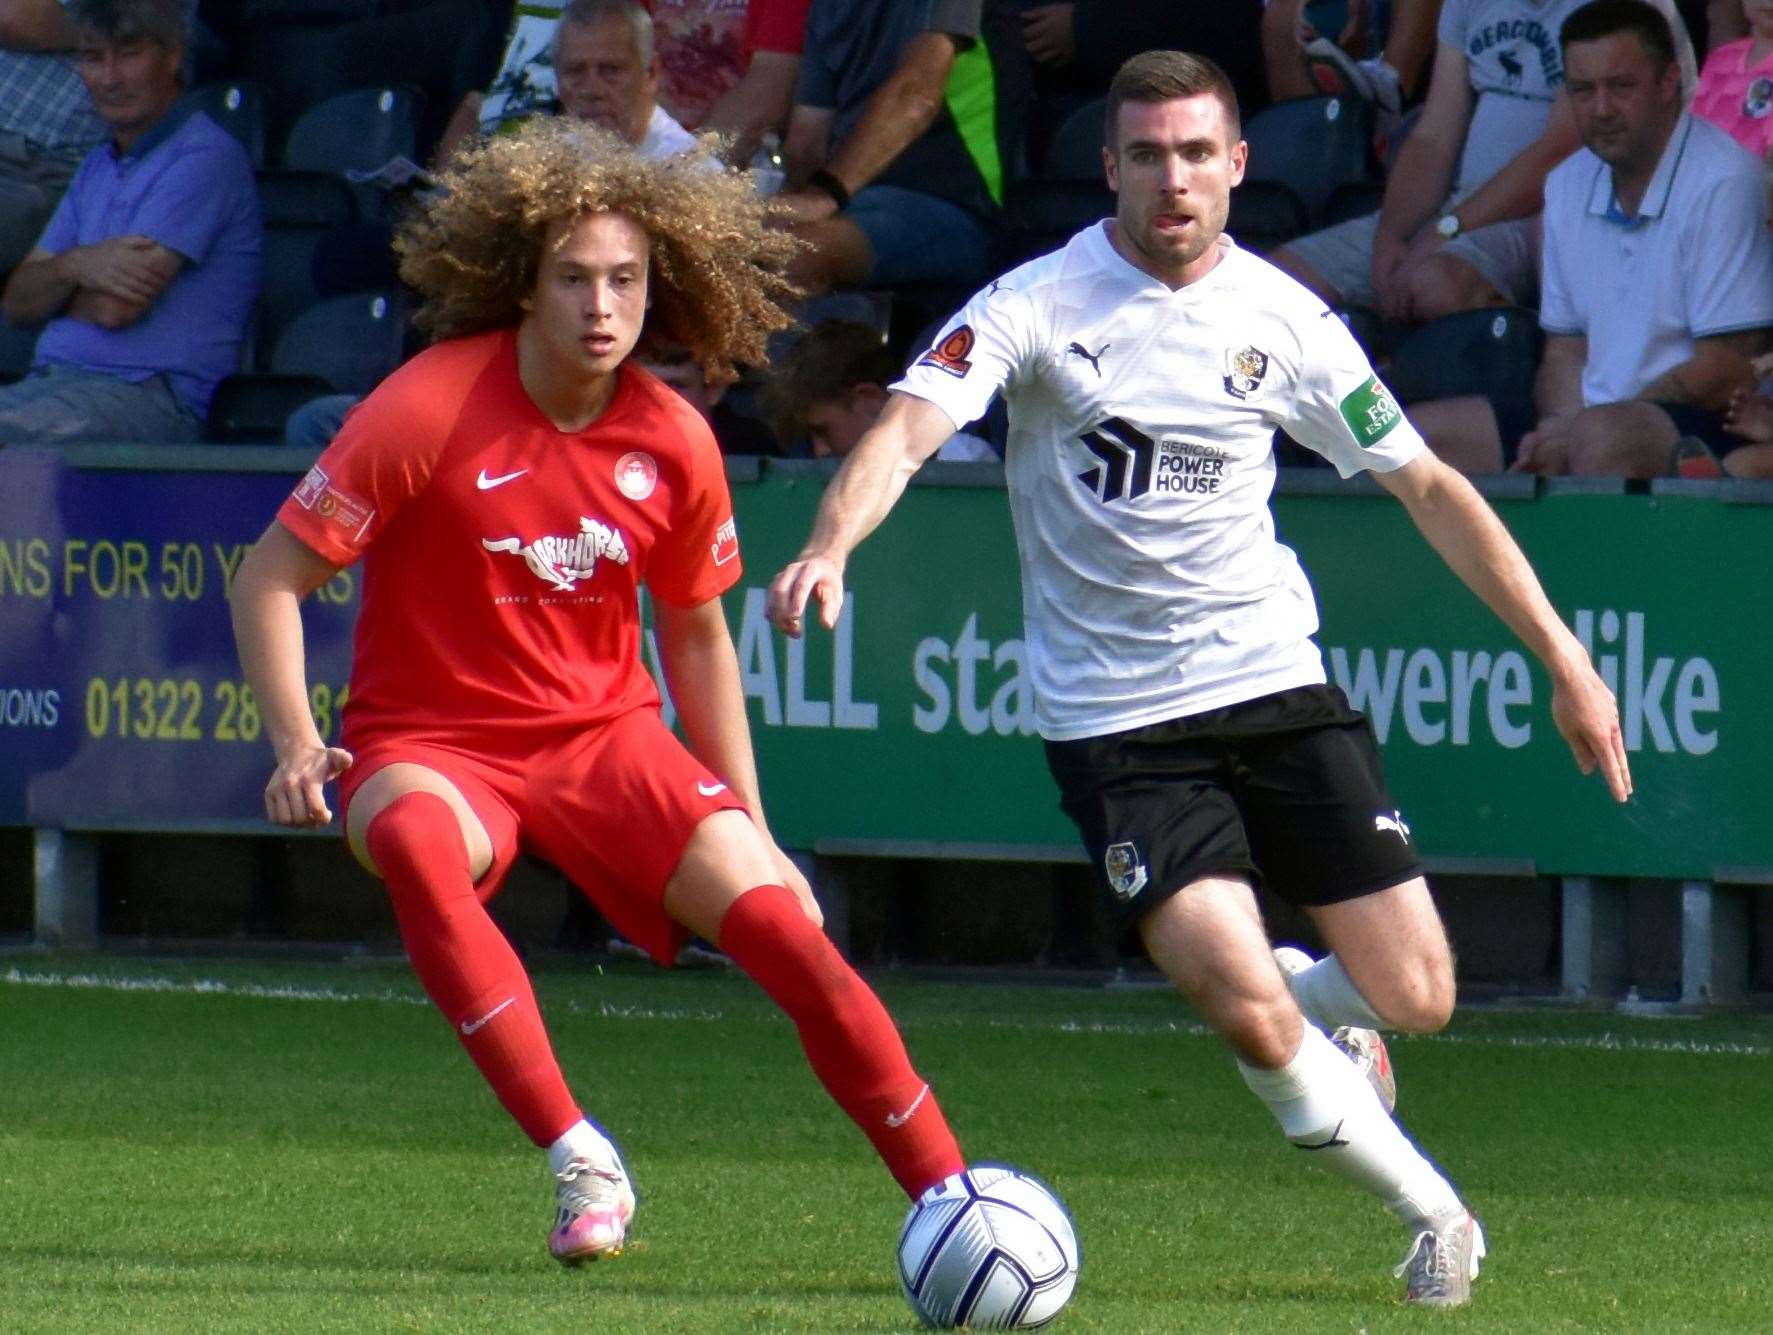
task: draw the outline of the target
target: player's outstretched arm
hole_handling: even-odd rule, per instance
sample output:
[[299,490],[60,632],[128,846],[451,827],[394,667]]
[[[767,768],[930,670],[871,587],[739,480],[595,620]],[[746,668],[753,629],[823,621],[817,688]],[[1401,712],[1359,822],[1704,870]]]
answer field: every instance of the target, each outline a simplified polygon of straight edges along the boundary
[[662,667],[689,750],[742,800],[759,832],[766,838],[782,883],[796,894],[809,918],[822,926],[823,917],[806,879],[775,843],[764,814],[749,729],[737,656],[718,596],[691,608],[674,607],[657,598],[653,599],[655,629]]
[[267,817],[278,824],[300,827],[325,825],[332,819],[322,788],[352,764],[352,756],[342,748],[326,746],[315,727],[308,701],[300,601],[331,578],[338,570],[275,520],[239,564],[230,588],[229,598],[238,655],[275,752],[276,767],[264,793]]
[[1551,606],[1527,560],[1494,512],[1464,477],[1426,451],[1395,471],[1374,476],[1406,506],[1414,522],[1449,567],[1512,629],[1547,668],[1553,683],[1552,715],[1584,774],[1600,768],[1616,801],[1629,799],[1632,784],[1614,696],[1593,670],[1586,651]]
[[888,514],[912,476],[956,429],[944,411],[925,399],[895,391],[875,425],[866,432],[830,482],[822,498],[810,538],[797,558],[775,577],[769,592],[769,614],[776,627],[798,638],[809,597],[817,601],[822,625],[831,630],[839,619],[843,597],[842,572],[851,552]]

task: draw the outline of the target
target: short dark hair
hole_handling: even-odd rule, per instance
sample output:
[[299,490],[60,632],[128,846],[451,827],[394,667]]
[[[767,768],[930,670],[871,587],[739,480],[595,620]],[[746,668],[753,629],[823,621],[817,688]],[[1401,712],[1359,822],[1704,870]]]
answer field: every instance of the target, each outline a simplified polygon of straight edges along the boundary
[[110,43],[121,43],[145,38],[154,40],[169,48],[183,48],[189,45],[191,34],[191,7],[186,0],[71,0],[68,11],[70,19],[81,34],[90,34]]
[[857,384],[887,385],[897,379],[902,369],[877,328],[857,321],[830,319],[821,321],[797,341],[772,372],[763,392],[763,406],[779,439],[786,442],[798,437],[805,427],[807,410],[816,404],[845,397]]
[[1218,64],[1204,56],[1182,51],[1152,50],[1133,56],[1119,67],[1110,84],[1105,103],[1104,143],[1114,150],[1118,144],[1118,116],[1125,102],[1152,104],[1203,94],[1213,94],[1222,104],[1233,144],[1241,136],[1241,120],[1236,94],[1228,76]]
[[1664,14],[1654,6],[1639,0],[1594,0],[1569,14],[1560,28],[1560,44],[1566,51],[1570,44],[1597,40],[1623,32],[1634,32],[1659,69],[1664,69],[1676,59],[1673,32]]

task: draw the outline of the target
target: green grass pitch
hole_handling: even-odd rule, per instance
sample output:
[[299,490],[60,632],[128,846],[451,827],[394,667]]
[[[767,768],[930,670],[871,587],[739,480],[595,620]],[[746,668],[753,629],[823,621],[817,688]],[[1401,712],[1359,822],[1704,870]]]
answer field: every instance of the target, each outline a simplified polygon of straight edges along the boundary
[[[573,1088],[622,1141],[642,1198],[626,1256],[568,1273],[544,1254],[552,1201],[542,1163],[498,1108],[403,966],[153,962],[14,955],[0,975],[0,1331],[904,1331],[917,1329],[893,1278],[893,1245],[906,1206],[860,1136],[825,1099],[803,1064],[791,1028],[742,977],[550,965],[537,985]],[[1288,1148],[1217,1046],[1167,993],[942,984],[883,974],[875,978],[972,1158],[1008,1159],[1048,1177],[1074,1209],[1086,1255],[1080,1286],[1057,1331],[1773,1331],[1773,1017],[1654,1020],[1565,1012],[1462,1011],[1444,1037],[1395,1041],[1401,1111],[1413,1132],[1454,1174],[1484,1217],[1493,1252],[1471,1309],[1450,1314],[1406,1311],[1391,1272],[1405,1241],[1390,1217]],[[160,980],[165,991],[67,985],[73,975]]]

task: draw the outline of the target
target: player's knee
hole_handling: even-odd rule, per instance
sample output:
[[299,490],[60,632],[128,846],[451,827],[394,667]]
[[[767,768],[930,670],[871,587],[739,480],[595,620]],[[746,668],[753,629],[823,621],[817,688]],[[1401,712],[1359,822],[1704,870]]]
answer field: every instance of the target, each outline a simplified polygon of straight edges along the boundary
[[1271,1070],[1285,1066],[1297,1053],[1299,1042],[1298,1019],[1282,1007],[1251,1001],[1230,1004],[1219,1009],[1215,1017],[1222,1036],[1240,1059],[1250,1066]]
[[1404,986],[1397,989],[1376,1007],[1388,1028],[1413,1033],[1432,1033],[1441,1030],[1451,1020],[1456,1000],[1456,987],[1450,960],[1424,961],[1410,973]]

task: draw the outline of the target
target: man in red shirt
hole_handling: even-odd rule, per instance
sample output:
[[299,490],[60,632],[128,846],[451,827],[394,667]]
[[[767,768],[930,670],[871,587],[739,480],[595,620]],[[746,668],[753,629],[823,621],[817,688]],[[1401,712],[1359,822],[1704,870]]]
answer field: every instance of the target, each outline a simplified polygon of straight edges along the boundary
[[[649,164],[602,131],[558,121],[534,124],[464,156],[440,193],[397,237],[404,279],[425,297],[419,319],[441,341],[398,371],[357,408],[242,564],[231,591],[238,648],[277,755],[265,808],[279,824],[311,827],[331,820],[322,785],[338,779],[350,847],[385,882],[414,970],[505,1107],[550,1158],[560,1207],[548,1247],[567,1264],[620,1252],[635,1199],[617,1149],[566,1089],[525,971],[485,908],[520,849],[556,863],[623,935],[667,963],[690,931],[716,941],[795,1021],[813,1069],[913,1199],[963,1166],[956,1143],[882,1005],[827,941],[808,885],[775,844],[763,819],[735,652],[719,601],[741,570],[721,456],[700,414],[628,359],[650,308],[656,334],[683,342],[716,374],[762,357],[765,338],[788,323],[780,274],[793,244],[768,227],[746,180],[676,160]],[[341,748],[324,745],[308,711],[298,601],[361,556],[365,583]],[[639,651],[641,585],[651,593],[660,655],[688,745],[667,730]]]

